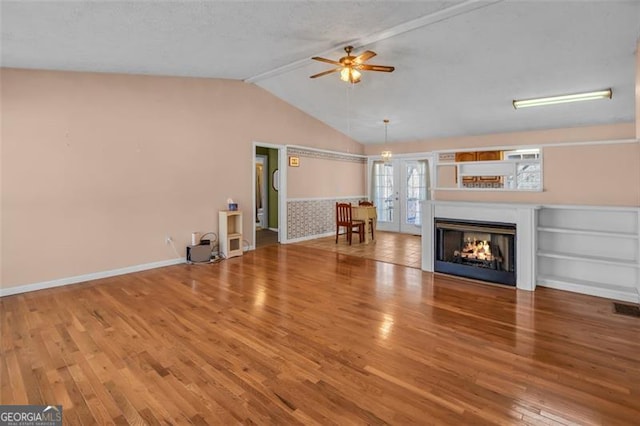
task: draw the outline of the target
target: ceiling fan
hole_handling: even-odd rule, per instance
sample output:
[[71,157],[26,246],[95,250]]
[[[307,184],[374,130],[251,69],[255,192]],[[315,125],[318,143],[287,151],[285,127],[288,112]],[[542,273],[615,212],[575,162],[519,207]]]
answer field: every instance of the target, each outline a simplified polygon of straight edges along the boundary
[[395,68],[393,66],[371,65],[363,63],[377,55],[375,52],[368,50],[357,56],[350,55],[354,47],[347,45],[344,49],[347,55],[336,61],[320,57],[312,57],[313,60],[324,62],[338,66],[337,68],[323,72],[310,76],[310,78],[316,78],[336,72],[340,72],[340,79],[346,82],[355,83],[360,82],[361,71],[393,72]]

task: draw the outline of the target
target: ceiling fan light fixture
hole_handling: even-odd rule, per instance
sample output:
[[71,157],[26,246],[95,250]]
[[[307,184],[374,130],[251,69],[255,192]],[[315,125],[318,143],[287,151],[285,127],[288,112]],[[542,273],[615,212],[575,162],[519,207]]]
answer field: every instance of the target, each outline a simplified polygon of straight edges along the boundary
[[563,103],[603,99],[612,99],[612,89],[609,88],[604,90],[580,93],[573,94],[530,99],[522,100],[513,100],[513,107],[516,109],[530,107],[552,105]]
[[354,69],[350,67],[346,67],[341,70],[340,75],[340,79],[343,81],[347,82],[356,83],[360,81],[361,73],[357,70]]
[[366,64],[365,62],[374,57],[376,53],[368,50],[357,56],[351,55],[353,46],[345,46],[346,55],[338,60],[334,60],[315,56],[310,59],[331,64],[337,67],[311,76],[309,78],[316,78],[337,72],[340,72],[340,80],[350,83],[357,83],[361,81],[361,71],[393,72],[395,68],[392,66]]

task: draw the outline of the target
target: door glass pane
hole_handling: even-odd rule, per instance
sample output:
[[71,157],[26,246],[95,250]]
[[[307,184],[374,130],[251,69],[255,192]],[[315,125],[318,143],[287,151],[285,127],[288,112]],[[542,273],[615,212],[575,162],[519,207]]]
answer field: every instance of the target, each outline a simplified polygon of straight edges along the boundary
[[405,215],[405,223],[416,225],[421,225],[421,201],[426,199],[427,181],[426,177],[427,169],[425,161],[408,161],[406,163],[407,191]]
[[373,166],[374,179],[374,186],[373,190],[374,198],[374,203],[377,208],[378,222],[393,222],[393,196],[394,192],[393,171],[393,164],[386,162],[375,162]]

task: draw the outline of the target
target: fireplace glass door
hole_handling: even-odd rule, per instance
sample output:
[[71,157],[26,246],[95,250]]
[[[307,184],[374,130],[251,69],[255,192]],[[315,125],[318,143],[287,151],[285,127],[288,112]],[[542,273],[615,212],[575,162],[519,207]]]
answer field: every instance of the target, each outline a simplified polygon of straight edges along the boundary
[[502,284],[516,285],[515,262],[515,241],[516,229],[514,224],[462,221],[450,219],[435,219],[435,271]]

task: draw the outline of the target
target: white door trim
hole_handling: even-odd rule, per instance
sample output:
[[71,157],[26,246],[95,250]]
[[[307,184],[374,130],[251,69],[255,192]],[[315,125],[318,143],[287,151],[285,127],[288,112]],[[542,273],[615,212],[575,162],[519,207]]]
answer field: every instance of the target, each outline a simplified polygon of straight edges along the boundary
[[256,160],[255,158],[256,165],[261,163],[263,167],[262,172],[263,177],[262,210],[262,220],[259,225],[264,229],[269,228],[269,198],[268,194],[269,188],[268,181],[269,183],[269,166],[268,155],[256,154]]
[[[255,168],[256,148],[261,147],[275,149],[278,151],[279,189],[278,192],[278,241],[285,244],[287,240],[286,228],[287,230],[287,214],[286,210],[287,188],[287,169],[286,146],[278,144],[268,143],[253,141],[253,148],[251,153],[252,173],[252,210],[254,213],[256,208],[255,199],[256,195],[255,184]],[[255,220],[252,220],[252,224],[253,246],[255,249],[256,233],[256,227]]]

